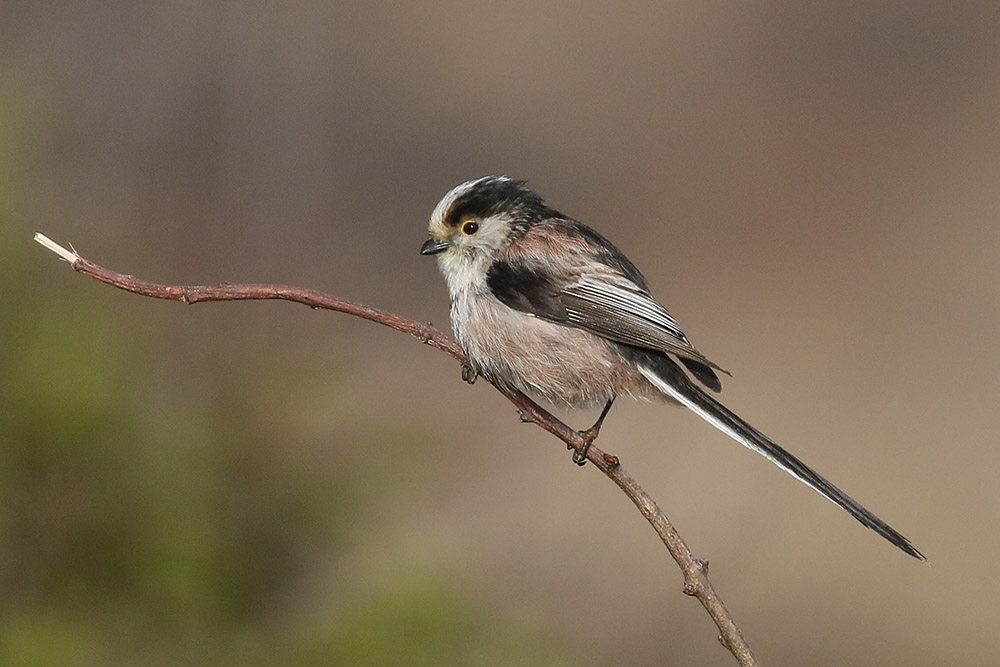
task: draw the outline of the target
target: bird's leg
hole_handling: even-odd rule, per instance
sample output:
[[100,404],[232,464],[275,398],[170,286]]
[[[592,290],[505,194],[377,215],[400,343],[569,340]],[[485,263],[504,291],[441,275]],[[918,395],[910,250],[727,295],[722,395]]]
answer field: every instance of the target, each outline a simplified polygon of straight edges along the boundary
[[[586,462],[586,457],[590,447],[593,442],[598,436],[603,422],[614,402],[615,397],[611,397],[606,404],[597,420],[592,427],[584,431],[578,431],[579,435],[584,439],[584,444],[580,449],[576,449],[572,456],[572,461],[578,465],[583,466]],[[568,448],[573,448],[571,444]]]

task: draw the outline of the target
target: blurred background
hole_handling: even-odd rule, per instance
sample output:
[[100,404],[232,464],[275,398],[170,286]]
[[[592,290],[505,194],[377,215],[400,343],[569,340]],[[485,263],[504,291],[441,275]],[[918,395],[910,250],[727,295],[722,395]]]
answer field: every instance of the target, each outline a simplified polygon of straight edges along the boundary
[[[596,227],[629,254],[699,348],[733,373],[722,398],[734,409],[910,537],[930,563],[915,562],[775,467],[682,410],[625,401],[616,405],[600,438],[663,507],[698,556],[711,560],[713,580],[764,665],[995,665],[1000,651],[990,639],[1000,622],[998,469],[1000,280],[1000,4],[987,2],[568,3],[228,2],[43,3],[6,0],[0,9],[0,659],[2,665],[733,665],[699,603],[682,595],[680,574],[640,514],[592,465],[578,470],[559,441],[519,422],[514,409],[486,383],[464,385],[456,362],[398,333],[349,317],[277,302],[183,305],[130,295],[74,274],[30,238],[38,230],[105,266],[165,283],[275,282],[314,287],[447,327],[447,292],[432,260],[418,255],[430,210],[451,186],[489,173],[525,178],[555,207]],[[560,414],[582,429],[595,414]]]

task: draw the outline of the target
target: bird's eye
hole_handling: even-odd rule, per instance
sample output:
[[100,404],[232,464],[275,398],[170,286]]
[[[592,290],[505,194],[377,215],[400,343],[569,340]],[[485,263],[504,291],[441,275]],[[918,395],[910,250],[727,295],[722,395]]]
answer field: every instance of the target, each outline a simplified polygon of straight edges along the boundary
[[479,228],[479,224],[472,220],[468,220],[463,223],[462,228],[463,233],[467,235],[473,235],[477,232]]

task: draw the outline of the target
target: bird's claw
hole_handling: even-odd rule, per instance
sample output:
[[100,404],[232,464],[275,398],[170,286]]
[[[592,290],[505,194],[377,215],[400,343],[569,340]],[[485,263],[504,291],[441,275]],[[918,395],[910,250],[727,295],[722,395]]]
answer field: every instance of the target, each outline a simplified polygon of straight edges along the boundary
[[581,447],[577,447],[573,445],[568,445],[568,449],[574,450],[572,456],[572,461],[579,466],[585,465],[587,460],[587,455],[592,444],[598,435],[600,428],[598,426],[586,430],[577,432],[584,441]]
[[474,384],[478,376],[478,372],[467,362],[462,363],[462,380],[470,384]]
[[575,449],[572,458],[573,462],[582,467],[586,462],[589,450],[593,442],[598,436],[604,420],[614,402],[614,398],[611,398],[606,404],[594,425],[588,429],[583,431],[577,431],[584,442],[582,446],[577,448],[572,445],[568,445],[568,449]]

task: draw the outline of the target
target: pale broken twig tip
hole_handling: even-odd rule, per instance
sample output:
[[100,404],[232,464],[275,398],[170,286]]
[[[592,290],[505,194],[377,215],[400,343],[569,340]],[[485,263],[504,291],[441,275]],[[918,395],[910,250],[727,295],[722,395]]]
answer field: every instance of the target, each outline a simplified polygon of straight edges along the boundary
[[33,240],[58,255],[62,259],[72,264],[76,262],[81,257],[73,250],[68,250],[53,241],[43,234],[35,232]]

